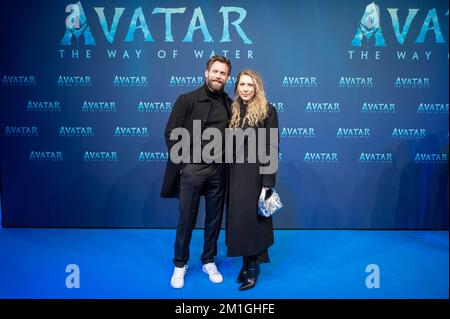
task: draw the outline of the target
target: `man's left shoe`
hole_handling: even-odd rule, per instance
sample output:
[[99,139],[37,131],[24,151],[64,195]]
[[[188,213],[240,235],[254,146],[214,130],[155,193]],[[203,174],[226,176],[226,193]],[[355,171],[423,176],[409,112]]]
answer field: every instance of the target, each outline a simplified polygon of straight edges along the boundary
[[214,283],[219,283],[223,282],[223,278],[221,274],[218,270],[214,262],[212,263],[208,263],[203,265],[202,268],[203,272],[207,273],[209,276],[210,281],[211,281]]

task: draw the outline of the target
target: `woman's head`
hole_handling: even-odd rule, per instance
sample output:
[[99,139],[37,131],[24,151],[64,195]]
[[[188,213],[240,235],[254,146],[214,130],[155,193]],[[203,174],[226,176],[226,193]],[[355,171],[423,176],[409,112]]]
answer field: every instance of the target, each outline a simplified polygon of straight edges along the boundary
[[247,105],[247,112],[242,124],[247,123],[251,126],[256,126],[260,121],[264,120],[267,116],[268,109],[267,105],[267,101],[261,76],[254,71],[249,69],[245,69],[239,73],[236,80],[235,89],[235,96],[232,107],[233,113],[230,126],[233,127],[238,127],[240,123],[240,111],[239,104],[242,102]]
[[255,82],[251,76],[247,74],[241,74],[237,80],[235,92],[244,103],[248,103],[255,95]]

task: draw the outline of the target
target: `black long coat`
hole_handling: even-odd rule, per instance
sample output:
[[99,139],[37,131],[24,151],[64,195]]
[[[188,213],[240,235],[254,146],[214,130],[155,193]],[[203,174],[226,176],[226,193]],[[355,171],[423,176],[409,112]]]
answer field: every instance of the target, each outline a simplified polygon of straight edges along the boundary
[[[173,107],[165,129],[165,141],[170,155],[170,148],[178,142],[170,140],[170,134],[173,129],[182,127],[187,129],[192,137],[193,133],[193,120],[201,120],[201,131],[203,134],[204,125],[206,124],[211,106],[213,102],[207,95],[205,85],[197,89],[188,93],[179,96]],[[179,171],[187,164],[174,164],[170,158],[167,162],[163,182],[161,189],[160,196],[164,198],[179,198],[179,184],[180,176]],[[231,113],[231,105],[232,101],[224,91],[226,105],[230,115]]]
[[[235,163],[229,164],[228,171],[228,192],[226,220],[226,233],[227,255],[231,257],[236,256],[248,256],[265,254],[266,251],[274,242],[272,217],[266,218],[257,215],[257,204],[263,186],[270,187],[274,187],[276,174],[265,174],[261,175],[259,171],[261,164],[257,163]],[[276,110],[273,106],[269,105],[268,117],[257,127],[272,128],[278,128],[278,119]],[[266,132],[267,142],[269,142],[269,133]],[[248,148],[247,142],[245,139],[244,147]],[[278,159],[278,147],[276,150],[276,156]],[[249,127],[248,125],[243,127],[244,130]],[[241,120],[244,117],[241,111]],[[247,148],[244,153],[247,154]]]

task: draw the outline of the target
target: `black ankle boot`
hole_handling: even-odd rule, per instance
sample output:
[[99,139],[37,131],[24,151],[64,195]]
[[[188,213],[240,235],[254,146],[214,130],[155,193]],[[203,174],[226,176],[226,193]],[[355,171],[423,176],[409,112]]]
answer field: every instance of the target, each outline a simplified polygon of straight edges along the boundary
[[248,265],[247,272],[246,280],[242,283],[239,289],[241,291],[253,288],[256,284],[257,280],[260,270],[259,264],[250,264],[252,265]]
[[246,281],[247,273],[247,268],[248,266],[246,262],[243,262],[242,268],[241,269],[238,275],[237,279],[237,283],[242,283]]

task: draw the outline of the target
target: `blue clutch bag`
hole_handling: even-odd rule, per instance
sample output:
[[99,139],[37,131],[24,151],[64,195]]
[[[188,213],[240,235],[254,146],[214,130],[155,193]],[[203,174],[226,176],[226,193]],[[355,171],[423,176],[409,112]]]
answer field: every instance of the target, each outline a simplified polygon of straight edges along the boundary
[[280,209],[283,205],[281,202],[279,195],[273,188],[271,190],[272,192],[270,196],[266,199],[266,194],[268,189],[265,187],[263,187],[260,196],[258,203],[258,215],[262,216],[263,217],[269,217],[271,216]]

